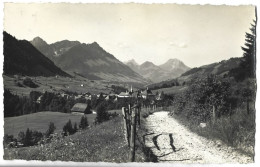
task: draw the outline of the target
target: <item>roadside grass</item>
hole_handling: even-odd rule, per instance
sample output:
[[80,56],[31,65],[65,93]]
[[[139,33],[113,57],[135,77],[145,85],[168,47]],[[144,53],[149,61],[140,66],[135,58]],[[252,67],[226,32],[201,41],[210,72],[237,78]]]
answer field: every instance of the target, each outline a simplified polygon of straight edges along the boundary
[[250,115],[246,114],[246,110],[244,109],[238,109],[234,115],[230,116],[224,116],[216,120],[215,124],[213,126],[213,124],[209,122],[206,127],[202,128],[196,123],[195,123],[191,120],[187,120],[184,116],[180,115],[173,115],[179,122],[187,127],[193,132],[197,133],[199,135],[214,141],[221,141],[228,146],[230,146],[234,148],[238,151],[251,157],[254,158],[255,150],[254,151],[255,141],[255,113],[251,113]]
[[[31,130],[35,130],[45,133],[48,128],[49,122],[53,122],[56,128],[55,133],[59,133],[62,132],[63,126],[68,122],[69,118],[74,126],[75,121],[76,122],[78,126],[80,121],[82,115],[78,115],[69,113],[53,112],[45,111],[47,112],[41,112],[25,115],[14,117],[10,117],[4,118],[4,134],[13,135],[14,137],[18,137],[17,136],[20,131],[24,131],[24,133],[28,127]],[[96,115],[94,114],[87,114],[88,121],[90,125],[94,122]]]
[[[89,128],[83,131],[78,132],[73,135],[63,138],[54,138],[51,143],[40,146],[36,146],[19,148],[12,148],[4,150],[4,159],[7,160],[15,159],[34,160],[39,160],[43,161],[48,160],[54,161],[58,160],[63,161],[90,162],[114,162],[118,163],[123,162],[129,162],[129,158],[128,156],[130,151],[124,138],[123,123],[122,117],[118,116],[113,119],[108,121]],[[141,146],[137,141],[136,156],[136,162],[143,162],[147,160],[144,154]]]

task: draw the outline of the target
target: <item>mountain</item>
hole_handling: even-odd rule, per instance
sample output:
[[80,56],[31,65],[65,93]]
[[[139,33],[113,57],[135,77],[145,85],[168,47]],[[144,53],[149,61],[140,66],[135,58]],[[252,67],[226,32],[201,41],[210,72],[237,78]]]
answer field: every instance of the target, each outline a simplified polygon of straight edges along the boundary
[[38,37],[36,37],[30,42],[47,57],[51,59],[55,64],[63,70],[73,75],[75,74],[83,76],[89,79],[98,80],[104,80],[120,82],[131,82],[146,83],[149,81],[121,62],[112,55],[104,50],[97,42],[90,44],[81,43],[77,41],[73,41],[65,40],[53,43],[54,44],[47,44],[45,41]]
[[138,73],[139,73],[139,64],[133,59],[130,60],[126,62],[123,63],[125,64],[129,67],[134,71]]
[[145,78],[150,80],[153,82],[160,82],[166,80],[172,79],[178,77],[183,73],[190,69],[190,68],[186,66],[183,62],[177,59],[171,59],[169,60],[165,63],[159,66],[156,65],[151,62],[147,61],[140,65],[139,65],[132,59],[125,63],[128,66],[133,70],[140,74],[141,75]]
[[91,44],[80,44],[73,47],[64,53],[60,56],[56,58],[56,64],[65,71],[72,72],[82,75],[90,79],[102,79],[110,81],[136,82],[141,83],[147,83],[147,80],[132,70],[127,66],[121,62],[112,55],[99,46],[98,43],[95,42]]
[[151,80],[151,81],[155,82],[159,82],[163,80],[167,80],[170,75],[171,74],[167,71],[166,71],[159,67],[153,64],[152,62],[147,61],[145,62],[139,66],[139,74],[140,74],[144,77]]
[[165,70],[174,73],[174,75],[179,76],[185,72],[191,69],[189,68],[191,67],[186,66],[183,62],[177,59],[169,59],[167,62],[159,66],[160,67]]
[[57,57],[69,50],[72,47],[81,43],[78,41],[74,41],[64,40],[50,44],[50,45],[41,38],[40,37],[36,37],[31,41],[30,41],[32,45],[36,48],[43,54],[50,59],[55,62]]
[[19,74],[31,76],[53,76],[57,75],[64,76],[69,76],[69,75],[56,66],[53,62],[46,57],[40,52],[29,42],[25,40],[17,40],[17,39],[6,32],[3,33],[4,41],[4,74],[14,75],[15,74]]

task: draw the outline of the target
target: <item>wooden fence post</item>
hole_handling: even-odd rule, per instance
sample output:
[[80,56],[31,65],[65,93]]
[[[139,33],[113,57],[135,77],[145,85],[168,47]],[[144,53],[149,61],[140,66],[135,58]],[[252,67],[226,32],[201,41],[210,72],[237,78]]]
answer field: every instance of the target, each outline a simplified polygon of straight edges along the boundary
[[138,107],[137,110],[138,125],[140,126],[140,116],[141,108]]
[[213,125],[215,124],[216,114],[215,109],[215,105],[213,105],[213,113],[212,117]]
[[122,107],[122,113],[124,121],[124,125],[125,137],[126,142],[127,140],[128,146],[130,146],[129,135],[129,125],[127,124],[129,124],[128,120],[129,116],[127,112],[125,107]]
[[135,143],[136,127],[136,109],[133,109],[131,115],[131,131],[130,146],[130,161],[133,162],[135,161]]

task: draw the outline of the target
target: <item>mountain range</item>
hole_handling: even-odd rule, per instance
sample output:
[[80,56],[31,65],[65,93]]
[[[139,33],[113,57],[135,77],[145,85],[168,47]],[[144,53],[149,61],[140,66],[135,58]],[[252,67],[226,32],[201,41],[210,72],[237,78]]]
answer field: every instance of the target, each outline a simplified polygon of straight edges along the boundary
[[59,67],[63,70],[72,75],[75,73],[79,75],[83,76],[89,79],[102,80],[121,82],[127,82],[148,83],[148,80],[144,78],[140,75],[114,57],[113,55],[107,52],[96,42],[89,44],[81,43],[77,41],[71,41],[65,40],[49,44],[39,37],[35,37],[30,43],[36,48],[43,54],[50,59]]
[[145,78],[150,80],[153,82],[160,82],[166,80],[172,79],[178,77],[182,74],[190,69],[188,66],[187,66],[181,61],[177,59],[170,59],[166,62],[163,64],[158,66],[154,64],[151,62],[147,61],[140,65],[133,59],[126,62],[124,63],[128,66],[133,70],[141,75]]
[[64,76],[70,76],[59,68],[50,60],[46,57],[40,52],[29,42],[25,40],[17,40],[17,39],[6,32],[3,33],[4,49],[4,74],[9,75],[19,74],[23,75],[34,76],[53,76],[57,75]]

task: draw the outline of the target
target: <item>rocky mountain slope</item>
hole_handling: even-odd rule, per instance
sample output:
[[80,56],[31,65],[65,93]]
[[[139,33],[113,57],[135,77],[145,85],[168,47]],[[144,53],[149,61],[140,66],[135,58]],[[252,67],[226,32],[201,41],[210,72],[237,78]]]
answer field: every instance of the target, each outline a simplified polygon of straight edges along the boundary
[[34,76],[53,76],[57,75],[64,76],[69,76],[69,75],[56,66],[53,62],[46,57],[40,52],[29,42],[25,40],[17,40],[17,39],[6,32],[3,33],[4,39],[4,74],[9,75],[19,74],[23,75]]
[[96,42],[89,44],[81,43],[77,41],[71,41],[65,40],[51,44],[47,44],[45,41],[38,37],[32,40],[31,43],[37,48],[45,55],[51,59],[56,65],[65,71],[73,75],[75,73],[79,75],[83,76],[89,79],[100,80],[104,80],[116,82],[127,82],[148,83],[148,80],[144,78],[140,75],[114,57],[113,55],[107,52]]
[[49,45],[49,44],[39,37],[35,37],[32,41],[30,41],[33,46],[37,48],[40,52],[53,61],[57,60],[54,58],[57,57],[67,51],[72,47],[81,43],[77,41],[71,41],[65,40],[57,42],[54,43]]

